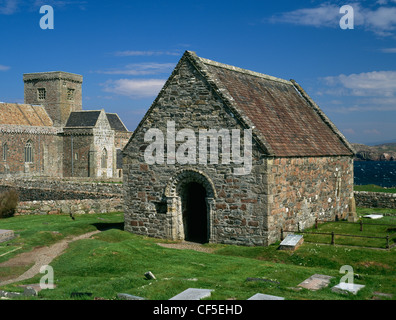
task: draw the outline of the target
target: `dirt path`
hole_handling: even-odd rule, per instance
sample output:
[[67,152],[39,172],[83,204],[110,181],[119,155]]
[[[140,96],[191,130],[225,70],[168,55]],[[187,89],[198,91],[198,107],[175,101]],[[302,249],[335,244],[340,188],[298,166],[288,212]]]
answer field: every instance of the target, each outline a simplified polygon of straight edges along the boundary
[[34,262],[34,265],[28,270],[17,278],[10,279],[0,282],[0,287],[8,284],[25,280],[33,277],[40,272],[40,268],[44,265],[49,265],[53,259],[60,255],[67,248],[69,243],[78,240],[90,238],[91,236],[100,232],[99,230],[95,231],[78,236],[72,237],[68,237],[56,243],[49,247],[37,247],[31,251],[22,253],[7,261],[0,263],[0,267],[12,267],[28,265]]
[[175,249],[186,249],[198,251],[202,252],[211,253],[215,250],[214,249],[205,247],[198,243],[183,241],[184,242],[170,244],[164,243],[156,243],[159,245],[163,247]]

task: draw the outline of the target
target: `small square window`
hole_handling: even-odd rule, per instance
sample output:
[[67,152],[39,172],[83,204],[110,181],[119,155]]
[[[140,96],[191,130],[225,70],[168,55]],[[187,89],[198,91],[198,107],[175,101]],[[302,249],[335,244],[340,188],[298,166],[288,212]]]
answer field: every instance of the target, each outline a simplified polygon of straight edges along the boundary
[[68,88],[67,91],[67,100],[74,100],[74,95],[75,89]]
[[38,100],[45,100],[46,98],[46,89],[44,88],[39,88],[37,92],[38,94]]

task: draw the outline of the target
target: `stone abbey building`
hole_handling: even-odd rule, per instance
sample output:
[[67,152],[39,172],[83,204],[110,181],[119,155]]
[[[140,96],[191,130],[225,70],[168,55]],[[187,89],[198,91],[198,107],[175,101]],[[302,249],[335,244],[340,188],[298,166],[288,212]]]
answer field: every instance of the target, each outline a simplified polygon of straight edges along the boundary
[[[268,245],[280,239],[280,228],[295,230],[311,226],[315,220],[332,220],[346,216],[350,200],[353,196],[353,149],[346,139],[303,89],[293,80],[289,81],[223,64],[198,57],[194,52],[186,51],[124,149],[124,184],[125,230],[138,234],[162,238],[244,245]],[[249,164],[241,172],[242,163],[237,150]],[[250,132],[251,148],[243,148],[250,138],[242,132]],[[227,159],[232,148],[232,157]]]
[[63,72],[45,72],[41,73],[23,74],[24,88],[24,104],[0,103],[0,177],[28,177],[32,176],[114,178],[122,176],[122,155],[121,151],[129,139],[131,135],[116,113],[107,113],[103,110],[87,111],[82,111],[82,83],[83,79],[81,75]]

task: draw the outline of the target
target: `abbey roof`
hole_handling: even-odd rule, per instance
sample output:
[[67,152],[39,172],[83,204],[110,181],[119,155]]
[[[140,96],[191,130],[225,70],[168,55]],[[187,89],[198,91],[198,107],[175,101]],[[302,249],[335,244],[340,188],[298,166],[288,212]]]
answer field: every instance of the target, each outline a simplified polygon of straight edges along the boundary
[[47,113],[44,107],[40,105],[19,104],[13,103],[0,103],[0,124],[3,125],[36,126],[34,127],[52,127],[53,123],[51,119]]

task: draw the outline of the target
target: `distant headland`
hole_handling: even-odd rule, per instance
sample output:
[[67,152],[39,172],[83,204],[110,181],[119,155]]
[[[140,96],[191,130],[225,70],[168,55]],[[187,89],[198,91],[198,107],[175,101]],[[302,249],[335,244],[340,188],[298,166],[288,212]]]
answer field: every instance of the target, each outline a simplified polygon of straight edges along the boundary
[[389,143],[381,144],[373,146],[369,146],[362,144],[358,144],[354,143],[356,144],[352,144],[356,152],[354,161],[396,161],[396,143]]

